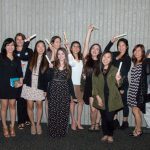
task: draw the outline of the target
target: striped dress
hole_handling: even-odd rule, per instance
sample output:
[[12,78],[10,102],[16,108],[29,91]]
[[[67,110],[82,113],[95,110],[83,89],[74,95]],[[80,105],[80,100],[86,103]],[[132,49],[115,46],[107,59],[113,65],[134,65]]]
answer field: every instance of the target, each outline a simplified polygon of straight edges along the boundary
[[138,92],[140,81],[141,76],[142,72],[142,64],[139,64],[137,65],[133,67],[132,66],[131,73],[131,82],[129,88],[128,94],[128,98],[127,101],[129,106],[132,107],[137,107],[138,104],[137,99]]

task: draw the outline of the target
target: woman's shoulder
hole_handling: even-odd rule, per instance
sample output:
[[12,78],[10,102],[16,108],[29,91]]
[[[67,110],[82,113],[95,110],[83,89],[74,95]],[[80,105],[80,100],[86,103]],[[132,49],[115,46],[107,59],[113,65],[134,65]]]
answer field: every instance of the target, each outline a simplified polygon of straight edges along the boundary
[[118,68],[113,65],[111,65],[110,70],[112,72],[117,72],[118,70]]

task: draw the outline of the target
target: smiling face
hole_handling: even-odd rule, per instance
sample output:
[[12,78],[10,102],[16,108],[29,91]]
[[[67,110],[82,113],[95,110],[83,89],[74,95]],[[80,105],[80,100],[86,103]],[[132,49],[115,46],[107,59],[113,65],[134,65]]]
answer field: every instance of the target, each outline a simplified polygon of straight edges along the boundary
[[61,40],[58,38],[56,38],[52,44],[52,45],[55,49],[59,49],[61,46]]
[[91,53],[92,57],[97,57],[100,51],[99,46],[98,45],[94,45],[91,50]]
[[127,45],[122,41],[120,41],[118,45],[118,51],[123,54],[125,54],[127,50]]
[[80,51],[80,47],[78,43],[74,43],[71,49],[72,53],[74,54],[78,54]]
[[42,43],[38,43],[36,47],[38,54],[39,55],[43,55],[43,54],[45,51],[45,47],[43,43],[41,42]]
[[9,54],[7,53],[12,54],[15,48],[15,46],[13,42],[11,42],[11,43],[6,45],[6,53]]
[[61,50],[60,49],[57,53],[57,58],[58,56],[59,61],[64,61],[65,59],[65,53]]
[[24,43],[24,41],[22,37],[23,36],[17,36],[16,38],[16,42],[17,46],[22,47]]
[[143,53],[141,48],[139,47],[137,47],[134,52],[133,54],[137,60],[141,60]]
[[108,66],[111,62],[112,61],[112,57],[110,53],[105,53],[102,58],[102,63],[104,66]]

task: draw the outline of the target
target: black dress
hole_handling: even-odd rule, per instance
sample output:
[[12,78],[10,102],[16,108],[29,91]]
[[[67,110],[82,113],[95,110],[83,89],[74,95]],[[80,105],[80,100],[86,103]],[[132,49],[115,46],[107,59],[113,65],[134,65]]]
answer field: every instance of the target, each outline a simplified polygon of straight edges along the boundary
[[48,126],[49,136],[52,137],[62,137],[66,135],[68,130],[69,120],[69,114],[70,98],[70,93],[69,86],[68,82],[67,77],[68,74],[66,70],[63,70],[53,69],[53,77],[51,81],[49,82],[47,94],[48,94]]
[[99,60],[89,60],[91,61],[87,62],[89,64],[85,64],[88,66],[88,71],[84,71],[85,73],[85,77],[86,75],[85,79],[86,77],[85,81],[83,89],[84,89],[83,99],[85,103],[85,104],[89,105],[89,98],[92,97],[92,76],[93,72],[97,65],[98,63],[100,67],[100,63]]
[[[130,70],[131,64],[131,59],[129,55],[127,54],[124,55],[121,59],[117,60],[116,58],[119,54],[119,51],[114,51],[116,52],[112,52],[113,58],[112,63],[115,67],[119,68],[120,62],[122,62],[122,65],[121,70],[120,70],[123,81],[123,82],[121,86],[120,88],[119,86],[119,90],[123,90],[124,92],[125,93],[121,94],[124,106],[123,111],[123,115],[124,117],[128,117],[129,113],[129,110],[127,102],[127,94],[129,85],[128,78],[128,74]],[[106,52],[111,50],[110,49],[113,45],[114,44],[110,41],[107,46],[106,46],[104,51]]]
[[10,60],[10,59],[6,57],[7,58],[3,58],[1,54],[0,56],[0,77],[1,75],[0,80],[0,99],[15,99],[19,96],[18,93],[18,89],[10,86],[10,78],[19,78],[23,77],[22,69],[21,68],[21,63],[19,59],[15,58],[12,60]]

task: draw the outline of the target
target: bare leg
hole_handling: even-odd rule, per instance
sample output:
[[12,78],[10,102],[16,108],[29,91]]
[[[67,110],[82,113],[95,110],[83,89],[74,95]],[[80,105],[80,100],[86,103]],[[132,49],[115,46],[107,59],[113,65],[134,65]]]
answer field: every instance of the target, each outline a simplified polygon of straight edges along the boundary
[[48,101],[46,97],[45,104],[45,109],[47,122],[48,122]]
[[90,102],[90,112],[91,122],[91,126],[90,130],[94,130],[95,125],[96,121],[96,119],[97,109],[93,107],[93,102],[94,100],[91,96],[89,100]]
[[34,112],[33,114],[34,106],[34,101],[28,100],[27,103],[27,110],[28,114],[31,124],[31,134],[35,135],[36,133],[36,129],[34,121]]
[[72,99],[70,103],[70,107],[71,121],[71,126],[72,130],[76,130],[76,122],[74,114],[75,112],[75,104]]
[[135,119],[135,130],[137,133],[138,135],[138,132],[141,132],[141,127],[142,121],[141,112],[139,108],[138,107],[134,107],[132,108]]
[[81,125],[81,120],[83,108],[83,105],[84,103],[82,99],[78,101],[78,104],[77,111],[78,109],[77,113],[78,111],[77,117],[77,121],[78,127],[79,129],[83,129],[83,127]]
[[7,128],[6,119],[7,115],[8,101],[9,100],[3,99],[1,101],[1,116],[3,127],[3,128]]
[[14,99],[13,99],[9,100],[10,116],[11,122],[11,126],[13,129],[15,124],[16,118],[16,100]]
[[43,101],[38,101],[36,102],[37,110],[37,125],[40,125],[43,111]]

